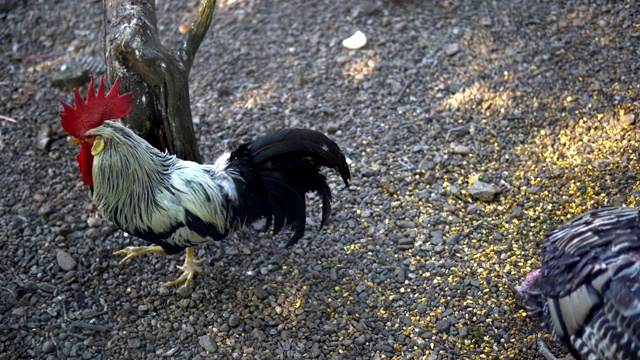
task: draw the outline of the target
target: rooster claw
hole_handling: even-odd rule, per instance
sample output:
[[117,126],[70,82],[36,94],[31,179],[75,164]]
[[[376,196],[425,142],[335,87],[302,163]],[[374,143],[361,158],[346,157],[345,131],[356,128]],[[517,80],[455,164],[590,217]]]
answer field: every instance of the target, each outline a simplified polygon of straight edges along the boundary
[[[194,259],[194,252],[193,248],[186,248],[185,263],[181,266],[176,266],[183,272],[180,277],[175,280],[162,284],[166,287],[171,287],[184,283],[187,288],[193,281],[195,274],[203,271],[202,267],[198,266],[204,261]],[[144,246],[138,247],[130,246],[113,253],[113,255],[120,256],[126,255],[120,262],[119,265],[124,265],[132,259],[143,254],[158,253],[164,253],[163,247],[156,245],[152,245],[150,246]]]
[[169,287],[176,286],[183,283],[185,284],[185,287],[189,287],[193,280],[195,274],[203,271],[202,267],[198,266],[204,261],[202,260],[196,260],[194,257],[192,248],[187,248],[186,253],[184,265],[176,267],[183,272],[181,276],[175,280],[166,283],[162,286]]
[[139,247],[131,246],[125,248],[117,251],[112,254],[118,256],[126,255],[119,263],[120,266],[124,265],[132,259],[138,256],[146,254],[155,253],[164,253],[163,247],[155,245],[149,246],[143,246]]

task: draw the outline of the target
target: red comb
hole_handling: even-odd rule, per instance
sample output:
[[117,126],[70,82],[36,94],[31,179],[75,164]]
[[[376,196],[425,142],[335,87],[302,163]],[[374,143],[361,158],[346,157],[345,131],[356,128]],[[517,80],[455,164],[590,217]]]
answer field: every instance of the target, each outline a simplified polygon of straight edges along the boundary
[[104,94],[104,76],[102,76],[99,84],[97,93],[94,92],[94,80],[92,76],[87,93],[87,99],[85,102],[77,89],[73,89],[74,97],[75,107],[61,101],[64,111],[60,115],[62,127],[71,135],[77,138],[81,138],[87,131],[101,125],[106,120],[121,118],[129,114],[133,106],[133,97],[131,93],[119,95],[120,85],[120,78],[117,77],[112,87],[107,95]]

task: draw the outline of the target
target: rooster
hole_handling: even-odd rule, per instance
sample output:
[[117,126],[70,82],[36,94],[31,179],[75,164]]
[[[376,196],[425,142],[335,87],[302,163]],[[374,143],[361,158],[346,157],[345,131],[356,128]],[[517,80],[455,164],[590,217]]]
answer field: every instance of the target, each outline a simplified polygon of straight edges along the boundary
[[131,93],[120,95],[120,78],[116,80],[106,96],[103,76],[95,94],[93,77],[90,82],[86,102],[74,88],[75,107],[61,101],[64,112],[60,114],[62,128],[81,143],[77,159],[83,182],[92,187],[93,202],[103,215],[125,232],[155,245],[130,247],[117,251],[114,255],[126,255],[119,264],[123,264],[137,256],[149,253],[177,254],[186,248],[185,265],[177,267],[183,272],[181,277],[164,285],[172,286],[184,283],[189,286],[195,274],[202,271],[199,260],[194,259],[193,246],[212,240],[222,240],[244,226],[262,218],[266,218],[266,229],[273,228],[274,235],[287,226],[294,231],[286,246],[294,245],[304,235],[306,215],[306,193],[316,191],[322,200],[322,214],[321,227],[326,224],[331,211],[331,191],[319,168],[326,167],[337,170],[347,187],[351,176],[344,154],[335,142],[319,132],[301,129],[286,129],[272,132],[251,143],[241,145],[234,150],[223,154],[210,166],[179,159],[165,151],[159,151],[119,121],[132,111],[134,98]]
[[[604,207],[581,215],[546,236],[543,245],[543,267],[529,274],[523,284],[515,288],[519,293],[526,296],[530,314],[539,316],[546,324],[555,338],[570,346],[572,355],[580,359],[607,360],[640,359],[640,210],[615,207]],[[539,351],[548,359],[555,359],[541,341]]]

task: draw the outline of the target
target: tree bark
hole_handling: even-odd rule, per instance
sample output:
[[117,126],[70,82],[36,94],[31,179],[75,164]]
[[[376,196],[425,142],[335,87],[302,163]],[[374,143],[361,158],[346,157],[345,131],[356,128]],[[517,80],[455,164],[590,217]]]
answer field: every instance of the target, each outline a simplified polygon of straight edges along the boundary
[[155,0],[104,0],[105,58],[107,66],[107,79],[112,83],[118,75],[125,91],[134,93],[136,101],[132,113],[124,119],[127,125],[139,132],[150,144],[161,150],[165,149],[183,159],[198,162],[202,161],[195,136],[190,108],[189,85],[189,73],[196,53],[210,25],[215,7],[216,0],[202,0],[196,17],[180,48],[176,51],[172,51],[163,46],[159,38],[155,9]]

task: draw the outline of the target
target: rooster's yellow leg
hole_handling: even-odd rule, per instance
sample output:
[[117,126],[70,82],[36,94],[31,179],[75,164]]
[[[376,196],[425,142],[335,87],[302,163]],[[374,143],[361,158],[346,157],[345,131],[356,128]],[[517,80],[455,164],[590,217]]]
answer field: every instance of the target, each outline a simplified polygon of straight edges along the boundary
[[164,286],[169,287],[178,285],[184,282],[186,287],[189,287],[193,279],[195,274],[203,271],[202,267],[198,266],[204,261],[202,260],[196,260],[194,256],[194,251],[192,247],[186,249],[185,261],[183,266],[176,266],[184,272],[178,279],[165,283]]
[[[204,270],[199,266],[204,260],[196,260],[194,256],[194,251],[192,247],[186,248],[185,263],[177,268],[183,271],[181,276],[175,280],[165,283],[164,286],[169,287],[178,285],[184,282],[187,287],[191,284],[196,273],[202,272]],[[132,259],[143,254],[158,253],[164,253],[163,247],[156,245],[151,245],[149,246],[145,246],[137,247],[131,246],[115,252],[112,254],[117,255],[126,255],[126,257],[120,261],[119,265],[123,265]]]
[[123,265],[132,259],[136,257],[144,254],[157,253],[164,253],[163,247],[156,245],[151,245],[149,246],[142,246],[138,247],[130,246],[115,252],[112,254],[117,256],[126,255],[120,262],[119,265]]

